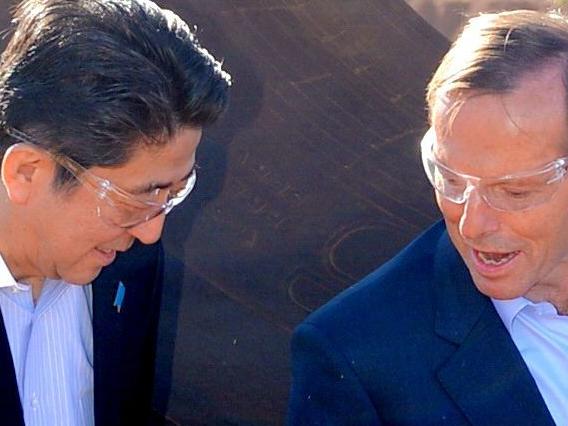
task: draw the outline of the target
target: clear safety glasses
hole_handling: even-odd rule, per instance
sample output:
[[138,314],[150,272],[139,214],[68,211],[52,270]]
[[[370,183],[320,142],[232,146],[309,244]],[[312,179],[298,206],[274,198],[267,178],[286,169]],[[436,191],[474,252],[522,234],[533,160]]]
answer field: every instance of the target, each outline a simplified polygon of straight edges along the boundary
[[20,142],[28,144],[47,152],[54,161],[69,172],[82,184],[92,189],[99,201],[97,208],[97,214],[105,223],[123,228],[131,228],[148,221],[162,214],[167,214],[176,206],[186,199],[193,189],[197,180],[196,165],[189,175],[173,187],[165,188],[158,188],[143,196],[134,195],[122,189],[108,180],[95,175],[72,159],[64,155],[51,153],[36,142],[28,135],[14,128],[4,127],[7,134]]
[[431,184],[440,195],[451,202],[459,204],[465,203],[471,192],[475,189],[483,200],[494,209],[502,211],[518,211],[530,209],[549,201],[557,191],[566,176],[568,167],[568,157],[562,157],[548,163],[537,169],[494,178],[482,178],[457,172],[442,164],[435,157],[433,151],[434,144],[436,137],[434,130],[430,128],[421,141],[421,153],[423,165],[427,176]]

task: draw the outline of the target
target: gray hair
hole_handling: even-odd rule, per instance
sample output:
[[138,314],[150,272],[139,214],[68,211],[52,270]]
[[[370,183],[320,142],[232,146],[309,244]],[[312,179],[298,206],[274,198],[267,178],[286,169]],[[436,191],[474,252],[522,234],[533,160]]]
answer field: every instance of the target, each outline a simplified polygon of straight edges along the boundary
[[531,72],[535,72],[551,64],[558,63],[563,67],[565,86],[568,79],[568,18],[558,11],[550,12],[540,12],[523,10],[484,14],[470,20],[461,34],[444,57],[428,86],[426,98],[430,114],[430,122],[437,101],[448,102],[448,98],[458,108],[461,101],[473,94],[503,94],[515,89],[520,79]]

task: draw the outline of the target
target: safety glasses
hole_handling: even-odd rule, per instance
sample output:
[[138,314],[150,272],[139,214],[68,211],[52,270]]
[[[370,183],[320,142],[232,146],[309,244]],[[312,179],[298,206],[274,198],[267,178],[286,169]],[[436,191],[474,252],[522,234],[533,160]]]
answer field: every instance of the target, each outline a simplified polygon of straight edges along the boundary
[[465,203],[471,193],[475,189],[483,200],[494,209],[502,211],[520,211],[533,208],[549,201],[557,191],[566,176],[568,165],[568,157],[562,157],[548,163],[537,169],[494,178],[482,178],[457,172],[439,162],[434,156],[433,149],[436,138],[435,131],[431,127],[423,138],[420,145],[423,166],[430,183],[441,196],[454,203],[461,204]]

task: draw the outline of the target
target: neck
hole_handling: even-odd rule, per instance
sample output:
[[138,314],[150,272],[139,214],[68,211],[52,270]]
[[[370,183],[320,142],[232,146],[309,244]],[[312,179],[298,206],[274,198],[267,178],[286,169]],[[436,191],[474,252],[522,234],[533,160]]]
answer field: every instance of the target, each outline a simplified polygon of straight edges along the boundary
[[541,302],[548,302],[552,304],[560,315],[568,315],[568,254],[557,261],[555,266],[541,279],[537,282],[533,284],[531,288],[523,295],[526,299],[536,303]]
[[13,256],[0,249],[0,252],[9,270],[13,277],[17,282],[24,283],[31,286],[32,295],[34,303],[38,300],[41,294],[45,278],[36,273],[31,273],[26,271],[26,268],[22,268],[20,262],[17,261],[18,257]]
[[26,237],[24,230],[19,230],[12,226],[8,226],[0,220],[0,253],[11,274],[16,281],[30,285],[32,288],[32,295],[35,302],[40,296],[45,278],[40,272],[28,254],[26,243],[30,239]]
[[33,285],[32,283],[32,296],[34,304],[35,305],[36,305],[39,298],[40,297],[43,286],[43,280],[42,283],[37,285]]
[[[550,281],[544,284],[539,283],[529,290],[524,296],[526,298],[531,301],[536,303],[543,302],[549,302],[555,307],[559,315],[568,315],[568,279],[563,279],[557,280]],[[568,270],[566,276],[568,276]]]

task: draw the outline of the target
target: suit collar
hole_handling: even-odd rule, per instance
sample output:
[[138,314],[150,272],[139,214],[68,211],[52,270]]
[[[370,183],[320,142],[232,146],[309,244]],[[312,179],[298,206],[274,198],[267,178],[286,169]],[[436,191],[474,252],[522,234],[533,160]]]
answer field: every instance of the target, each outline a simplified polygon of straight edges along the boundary
[[472,424],[477,425],[495,424],[504,425],[528,424],[555,425],[530,373],[489,298],[478,292],[464,263],[452,244],[445,231],[438,243],[438,248],[435,260],[436,304],[435,330],[438,335],[456,345],[456,351],[440,368],[437,373],[438,379],[454,401],[461,409]]
[[485,309],[489,299],[477,291],[469,273],[461,257],[449,239],[447,232],[444,232],[439,240],[434,261],[436,309],[435,330],[440,336],[456,344],[460,344],[465,340]]
[[0,410],[4,421],[11,425],[24,425],[23,414],[19,396],[16,377],[14,369],[12,357],[1,311],[0,312],[0,364],[2,371],[0,382]]
[[104,271],[93,283],[93,319],[94,387],[95,422],[98,425],[114,424],[109,419],[119,418],[119,403],[120,395],[116,394],[114,390],[120,387],[123,345],[122,340],[124,328],[123,316],[118,313],[114,304],[118,283],[115,279],[111,279]]

